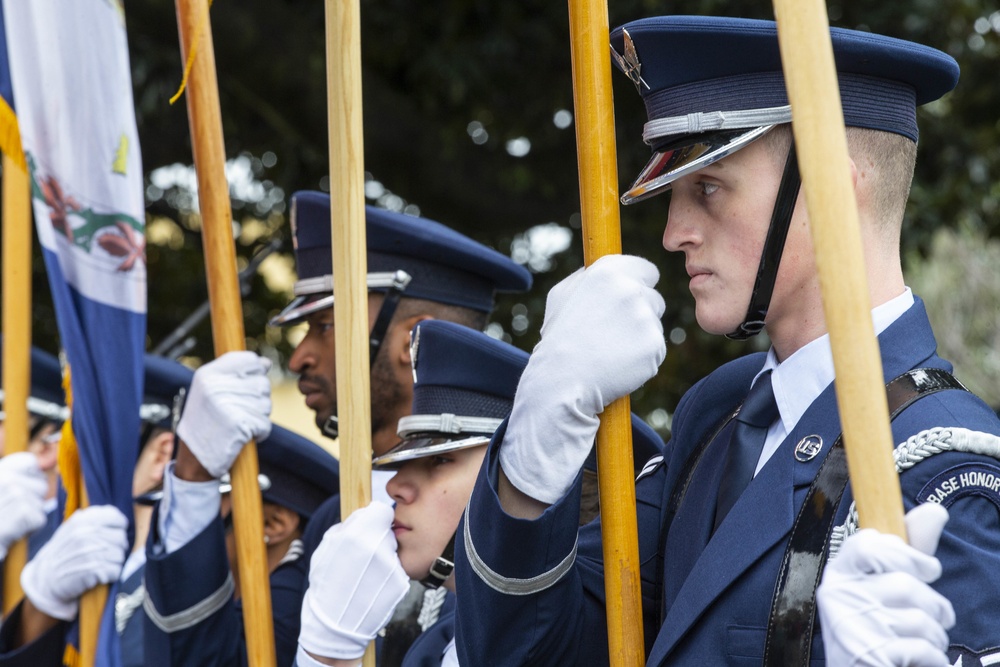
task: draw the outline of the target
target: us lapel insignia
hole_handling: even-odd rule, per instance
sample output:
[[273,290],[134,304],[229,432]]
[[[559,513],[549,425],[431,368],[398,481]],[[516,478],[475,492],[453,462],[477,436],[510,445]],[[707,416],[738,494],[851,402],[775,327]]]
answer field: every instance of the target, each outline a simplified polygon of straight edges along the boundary
[[813,459],[822,450],[823,440],[821,436],[817,435],[810,435],[801,439],[796,446],[794,451],[794,455],[797,461],[802,462],[807,462]]

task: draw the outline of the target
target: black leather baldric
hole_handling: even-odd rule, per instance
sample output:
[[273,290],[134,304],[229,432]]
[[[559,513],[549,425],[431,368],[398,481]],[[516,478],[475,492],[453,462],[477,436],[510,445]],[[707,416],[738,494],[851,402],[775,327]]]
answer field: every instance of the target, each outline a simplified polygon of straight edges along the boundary
[[[832,445],[807,493],[805,500],[795,520],[776,583],[767,632],[763,664],[768,667],[808,667],[815,621],[816,591],[828,554],[828,547],[836,513],[849,480],[842,436]],[[917,399],[947,389],[967,389],[947,371],[935,368],[908,370],[885,386],[892,420]]]

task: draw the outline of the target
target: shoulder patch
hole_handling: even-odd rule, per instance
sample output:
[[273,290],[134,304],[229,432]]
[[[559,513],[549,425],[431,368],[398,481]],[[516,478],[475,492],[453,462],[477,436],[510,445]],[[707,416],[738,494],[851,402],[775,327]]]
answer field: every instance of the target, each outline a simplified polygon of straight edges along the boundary
[[[1000,436],[958,427],[938,427],[919,432],[898,445],[893,452],[896,471],[902,473],[930,457],[945,452],[963,452],[988,457],[1000,462]],[[970,495],[979,495],[988,499],[1000,509],[1000,467],[994,464],[968,463],[947,470],[928,482],[916,497],[917,502],[938,502],[948,507],[958,499]],[[853,534],[859,529],[859,520],[853,500],[844,523],[833,528],[829,544],[829,559],[835,558],[844,539]]]
[[636,478],[636,482],[650,475],[658,469],[664,462],[664,455],[656,455],[648,460]]
[[940,473],[924,485],[916,497],[917,503],[932,502],[949,507],[959,498],[975,495],[983,497],[991,501],[1000,509],[1000,466],[981,463],[967,463],[952,467]]
[[953,645],[948,648],[947,655],[952,662],[952,667],[988,667],[992,665],[1000,664],[1000,647],[995,647],[981,651],[975,651],[963,645]]

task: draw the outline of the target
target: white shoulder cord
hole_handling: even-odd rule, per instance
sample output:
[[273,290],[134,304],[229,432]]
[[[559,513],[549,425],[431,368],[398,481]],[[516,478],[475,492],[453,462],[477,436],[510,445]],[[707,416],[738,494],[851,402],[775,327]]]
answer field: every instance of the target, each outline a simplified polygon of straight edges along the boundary
[[418,616],[417,622],[421,627],[422,631],[425,631],[433,625],[438,619],[440,615],[440,611],[448,591],[444,587],[425,590],[420,612]]
[[[896,447],[893,453],[896,470],[900,473],[911,468],[918,463],[934,455],[949,451],[956,451],[977,454],[1000,460],[1000,437],[992,434],[955,427],[944,428],[938,427],[919,432]],[[845,524],[833,528],[830,541],[829,558],[831,561],[837,554],[844,539],[858,531],[859,521],[855,503],[852,502]]]

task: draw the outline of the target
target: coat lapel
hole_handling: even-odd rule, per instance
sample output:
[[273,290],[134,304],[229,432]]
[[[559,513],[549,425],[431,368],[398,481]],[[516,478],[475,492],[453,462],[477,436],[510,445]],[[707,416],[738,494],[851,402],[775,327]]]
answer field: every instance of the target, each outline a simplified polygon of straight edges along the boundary
[[[668,611],[651,654],[664,657],[690,629],[705,611],[738,576],[787,533],[792,519],[792,500],[789,461],[772,458],[746,489],[690,569]],[[707,512],[700,517],[679,515],[670,531],[675,540],[685,540],[685,529],[694,525],[699,533],[712,523],[713,512]],[[713,460],[705,459],[701,466],[719,471],[715,476],[721,475],[722,457],[716,456]],[[665,560],[668,582],[674,554],[668,549]],[[698,495],[707,497],[714,494],[706,489]]]
[[716,497],[714,490],[718,488],[723,466],[714,464],[724,457],[733,426],[731,421],[719,433],[707,449],[700,465],[695,469],[688,487],[689,492],[685,496],[667,536],[665,551],[669,560],[664,575],[664,598],[668,609],[673,606],[682,588],[710,540]]
[[[709,540],[714,504],[714,481],[718,483],[723,459],[714,443],[702,461],[683,504],[670,530],[665,559],[665,592],[669,607],[651,654],[652,660],[662,660],[691,629],[712,603],[762,556],[789,533],[799,506],[831,446],[841,432],[835,391],[832,384],[823,391],[740,498],[715,534]],[[885,382],[934,355],[935,343],[922,302],[917,298],[915,305],[880,335]],[[818,455],[804,462],[795,458],[795,446],[806,436],[820,436],[823,446]]]

